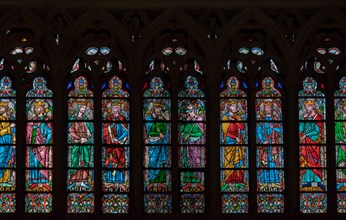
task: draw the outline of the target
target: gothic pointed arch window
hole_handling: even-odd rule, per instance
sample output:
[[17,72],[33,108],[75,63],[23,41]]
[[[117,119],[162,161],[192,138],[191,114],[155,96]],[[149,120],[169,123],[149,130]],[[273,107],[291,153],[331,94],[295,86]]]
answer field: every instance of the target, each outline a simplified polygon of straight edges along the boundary
[[285,188],[284,167],[284,150],[282,114],[282,96],[280,91],[282,87],[280,81],[276,81],[270,76],[265,76],[262,80],[260,89],[256,93],[256,145],[257,188],[258,194],[257,193],[258,212],[276,213],[280,213],[284,212],[284,197],[283,193]]
[[171,101],[168,82],[161,76],[157,74],[150,74],[149,77],[150,81],[145,83],[143,89],[145,90],[143,96],[143,116],[144,124],[143,131],[145,147],[144,148],[144,193],[144,208],[147,213],[172,213],[172,181],[171,130]]
[[334,117],[335,121],[335,144],[336,152],[335,150],[336,158],[336,179],[337,201],[337,211],[340,213],[345,213],[346,211],[345,203],[346,199],[346,172],[345,168],[346,164],[346,149],[345,144],[346,140],[345,133],[346,108],[346,77],[342,76],[339,81],[339,88],[335,91],[334,96],[334,105],[335,113]]
[[[306,46],[310,52],[301,68],[302,85],[298,95],[299,122],[300,182],[300,212],[305,213],[343,213],[345,209],[343,203],[343,185],[345,181],[343,175],[343,139],[342,135],[343,121],[343,81],[342,74],[337,74],[344,69],[340,63],[340,56],[342,52],[340,43],[343,38],[337,28],[329,32],[323,29],[321,29],[312,43]],[[331,82],[332,76],[335,76],[333,95],[329,95],[328,86],[331,86]],[[331,125],[327,119],[329,116],[335,119],[335,124]],[[329,108],[328,103],[334,104],[334,108]],[[336,199],[333,203],[327,202],[332,199]],[[337,210],[329,210],[333,206]],[[328,165],[335,162],[335,165]],[[334,134],[329,132],[334,130]],[[333,144],[328,144],[334,140]]]
[[[227,74],[226,84],[224,80],[220,87],[221,90],[220,95],[220,166],[221,170],[220,175],[222,198],[222,213],[248,213],[249,171],[249,165],[248,130],[248,121],[247,94],[247,84],[238,72],[238,74]],[[231,69],[230,60],[226,70],[228,71]]]
[[[76,214],[84,213],[123,214],[129,213],[130,205],[130,157],[131,153],[130,144],[130,88],[126,69],[118,55],[123,48],[111,40],[112,33],[106,28],[104,23],[97,28],[91,29],[83,29],[83,44],[75,47],[82,52],[78,56],[74,56],[74,60],[67,75],[68,80],[67,85],[68,121],[67,130],[68,134],[67,145],[67,213]],[[98,18],[94,22],[99,23]]]
[[[113,214],[122,213],[128,213],[129,205],[130,175],[129,169],[130,167],[130,134],[129,89],[130,89],[128,84],[124,79],[123,73],[121,74],[122,79],[117,76],[113,76],[108,80],[108,89],[105,82],[101,88],[103,90],[102,95],[102,161],[102,189],[104,193],[102,199],[102,209],[103,213],[109,213]],[[122,71],[122,65],[119,65],[119,71]]]
[[[154,71],[154,61],[152,61],[149,68],[148,76],[148,80],[144,85],[144,106],[143,110],[144,130],[144,141],[145,145],[144,154],[144,205],[146,213],[171,213],[172,211],[172,178],[172,161],[176,161],[179,172],[179,186],[175,185],[179,190],[180,211],[183,213],[203,213],[205,208],[205,199],[204,195],[205,187],[206,143],[206,120],[205,93],[199,84],[202,79],[200,68],[197,62],[193,63],[195,68],[199,71],[192,74],[182,74],[183,83],[177,97],[177,117],[175,117],[178,122],[172,123],[171,115],[172,107],[171,103],[170,86],[167,75],[164,71],[168,70],[163,61],[160,66],[164,73],[158,74],[159,71]],[[179,144],[176,153],[177,158],[172,159],[172,142]],[[171,135],[172,125],[179,134],[176,138],[172,139]],[[185,69],[183,72],[187,71],[189,65],[185,65]]]
[[223,71],[219,94],[220,134],[220,181],[222,213],[252,213],[256,207],[256,213],[285,213],[285,166],[284,159],[285,155],[284,128],[283,117],[284,113],[283,96],[284,98],[283,76],[279,69],[276,58],[280,57],[277,50],[269,45],[273,44],[259,27],[259,23],[255,22],[252,28],[243,28],[239,29],[236,36],[231,40],[235,44],[232,56],[228,59]]
[[[301,73],[303,77],[298,95],[299,127],[299,157],[300,171],[299,178],[300,200],[300,213],[326,213],[328,208],[327,199],[328,194],[327,169],[327,147],[326,116],[327,112],[326,105],[326,99],[325,82],[323,76],[325,73],[325,67],[321,62],[317,55],[309,58],[301,68]],[[324,48],[318,48],[316,53],[324,55]]]
[[[303,82],[303,88],[298,92],[299,100],[298,106],[299,112],[299,135],[300,180],[300,209],[302,213],[325,213],[327,210],[327,193],[326,145],[326,123],[325,118],[326,112],[325,99],[325,95],[323,91],[324,83],[319,83],[312,77],[306,77]],[[311,204],[315,204],[312,207]]]
[[[335,16],[328,17],[322,17],[319,25],[312,30],[313,40],[304,46],[304,49],[307,53],[300,71],[300,82],[302,85],[299,92],[299,124],[300,140],[300,145],[304,145],[308,146],[305,151],[300,153],[300,165],[301,169],[300,178],[300,212],[306,214],[312,213],[324,215],[342,216],[345,212],[345,180],[344,159],[345,161],[344,132],[345,76],[345,65],[344,43],[345,37],[343,33],[344,26],[343,21],[339,21]],[[330,25],[330,21],[334,22],[333,28]],[[307,133],[302,129],[304,129],[311,132]]]
[[94,97],[93,93],[89,88],[89,83],[86,77],[80,76],[75,78],[72,86],[72,83],[68,85],[68,125],[67,132],[68,154],[67,187],[69,193],[67,199],[68,213],[90,213],[94,212],[94,141]]
[[229,4],[224,1],[213,2],[181,1],[173,8],[165,1],[150,0],[133,8],[129,2],[99,1],[96,8],[86,12],[92,4],[79,2],[65,7],[62,3],[35,4],[33,0],[28,0],[31,6],[15,7],[19,0],[14,0],[11,4],[1,1],[0,28],[0,220],[29,219],[154,219],[236,219],[342,219],[346,214],[346,99],[345,12],[346,2],[331,0],[327,2],[307,0],[302,4],[268,1],[260,7],[248,7],[246,3]]
[[178,162],[180,170],[179,174],[180,178],[180,207],[182,213],[203,213],[205,209],[205,178],[206,156],[206,109],[205,90],[200,88],[203,87],[203,79],[200,74],[193,73],[195,74],[187,74],[183,77],[185,78],[184,87],[178,94],[178,137],[179,141],[178,154]]
[[16,195],[15,191],[16,187],[16,170],[15,172],[16,164],[16,119],[16,92],[13,88],[13,84],[11,78],[3,72],[4,68],[4,58],[2,58],[1,63],[0,69],[1,73],[0,88],[0,105],[1,113],[0,117],[1,129],[0,162],[1,160],[0,181],[1,188],[0,195],[0,203],[4,205],[2,205],[0,211],[2,213],[11,213],[15,212],[16,208]]
[[[33,29],[22,23],[19,26],[15,25],[7,27],[5,37],[7,44],[6,48],[9,52],[7,59],[1,61],[2,65],[6,64],[9,65],[6,71],[15,73],[17,82],[19,82],[21,87],[20,96],[17,92],[17,102],[13,102],[8,108],[12,118],[20,119],[21,130],[11,122],[9,131],[13,132],[12,139],[22,147],[13,149],[12,156],[21,155],[21,162],[15,164],[21,168],[16,172],[21,174],[21,178],[11,177],[13,180],[20,179],[20,191],[17,203],[21,208],[20,212],[31,213],[40,213],[45,214],[52,213],[54,184],[53,173],[53,151],[54,147],[53,136],[53,92],[48,88],[51,80],[50,69],[43,56],[44,46],[36,44],[41,34],[34,33]],[[5,88],[12,84],[7,80]],[[16,137],[18,133],[22,135]],[[21,114],[16,115],[17,111]]]
[[144,209],[146,213],[205,213],[205,201],[206,183],[205,179],[207,139],[206,130],[206,95],[205,76],[195,56],[201,51],[194,49],[198,43],[190,41],[192,34],[181,24],[169,21],[166,27],[162,26],[156,35],[159,41],[155,40],[151,46],[154,50],[150,49],[151,59],[145,59],[149,64],[149,69],[144,76],[143,96],[144,144],[143,148],[144,156]]
[[341,214],[346,213],[346,174],[345,165],[346,161],[345,134],[345,126],[346,95],[346,83],[345,68],[342,64],[345,62],[344,58],[340,60],[340,55],[344,52],[340,44],[338,44],[335,38],[324,47],[327,52],[327,58],[332,65],[328,66],[330,69],[334,70],[335,81],[334,83],[335,87],[333,105],[334,103],[334,135],[335,149],[335,153],[333,151],[332,154],[335,154],[335,161],[336,176],[335,180],[336,198],[336,212]]
[[28,192],[26,195],[26,212],[33,213],[48,213],[52,211],[52,200],[53,178],[53,130],[53,92],[47,88],[47,83],[44,77],[36,77],[32,83],[32,88],[26,93],[26,114],[27,118],[26,133],[26,175],[26,191]]

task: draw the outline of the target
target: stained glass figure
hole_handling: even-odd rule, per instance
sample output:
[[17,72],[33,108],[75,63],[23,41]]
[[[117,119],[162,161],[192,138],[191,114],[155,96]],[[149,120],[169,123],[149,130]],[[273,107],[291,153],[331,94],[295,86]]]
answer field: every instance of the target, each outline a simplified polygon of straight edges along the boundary
[[51,90],[47,88],[47,84],[46,80],[42,77],[38,77],[34,79],[33,84],[33,89],[27,92],[26,96],[29,97],[37,97],[35,98],[42,97],[52,97],[53,95],[52,91]]
[[144,123],[143,132],[143,139],[145,146],[144,155],[144,193],[144,207],[146,213],[172,213],[172,194],[171,196],[172,186],[171,159],[171,138],[170,134],[171,128],[171,110],[170,93],[165,88],[163,81],[160,77],[153,77],[150,82],[150,87],[144,91],[143,116]]
[[169,91],[168,91],[164,88],[164,84],[162,79],[159,77],[153,77],[151,81],[150,82],[150,88],[145,91],[143,96],[146,97],[169,97],[170,95]]
[[192,76],[188,76],[185,81],[185,89],[179,92],[178,97],[205,97],[204,93],[200,89],[198,85],[199,84],[197,79],[196,78]]
[[93,97],[93,92],[88,89],[88,84],[87,79],[83,76],[79,76],[81,77],[77,77],[74,82],[74,88],[71,92],[70,90],[68,97]]
[[179,145],[179,162],[181,170],[180,175],[180,192],[182,192],[180,199],[182,213],[204,213],[204,208],[205,206],[204,201],[205,181],[204,172],[206,157],[205,153],[206,133],[206,126],[205,121],[206,119],[205,96],[204,92],[200,89],[198,80],[193,76],[187,76],[185,83],[185,89],[181,90],[178,95],[178,120],[180,121],[179,125],[178,141]]
[[220,97],[246,97],[246,93],[242,90],[239,87],[239,81],[236,76],[231,76],[227,81],[227,88],[225,90],[221,92]]
[[327,188],[326,152],[325,141],[326,141],[325,120],[325,100],[323,92],[318,90],[318,84],[313,77],[306,77],[303,82],[303,89],[299,91],[298,95],[299,97],[298,107],[299,113],[299,127],[300,159],[300,191],[302,191],[300,198],[300,209],[302,213],[324,213],[327,209],[327,194],[321,192],[326,192]]
[[[103,157],[102,188],[104,193],[103,198],[103,212],[112,214],[123,213],[128,213],[129,201],[128,193],[130,189],[130,173],[128,169],[130,164],[129,159],[130,130],[129,125],[130,116],[128,99],[129,95],[128,91],[124,90],[122,81],[118,76],[113,76],[108,83],[108,87],[102,94],[102,116],[103,121],[102,126],[102,138],[103,148],[102,146]],[[112,204],[115,208],[110,208]]]
[[275,88],[274,85],[275,85],[274,80],[270,77],[265,77],[262,81],[262,89],[261,89],[256,93],[256,97],[280,97],[281,95],[280,91]]
[[121,79],[119,77],[115,76],[111,78],[108,84],[109,86],[109,88],[105,90],[102,94],[102,97],[122,97],[124,98],[129,97],[129,93],[125,90],[123,88],[123,83]]
[[[78,76],[74,82],[74,86],[67,96],[69,97],[68,104],[68,139],[68,161],[67,184],[67,190],[74,193],[68,193],[68,213],[75,213],[94,212],[94,194],[92,193],[94,190],[94,154],[93,150],[94,138],[94,128],[93,117],[94,111],[93,96],[93,92],[88,89],[88,84],[87,79],[83,76]],[[91,192],[89,193],[81,193],[83,192]]]
[[324,93],[321,91],[317,90],[318,84],[314,78],[312,77],[306,77],[303,82],[303,89],[299,91],[298,96],[301,97],[307,96],[308,97],[324,97]]
[[227,79],[226,87],[220,94],[220,157],[221,179],[220,178],[222,197],[222,213],[247,213],[248,209],[248,195],[244,193],[249,191],[248,154],[249,155],[247,144],[248,143],[247,112],[247,105],[246,94],[243,90],[239,88],[240,84],[239,80],[236,76],[232,76]]
[[274,87],[275,83],[272,77],[264,77],[261,83],[262,87],[256,94],[256,146],[257,187],[258,195],[257,193],[258,213],[280,213],[284,212],[284,203],[283,194],[275,193],[272,192],[284,192],[284,160],[283,137],[282,112],[281,101],[281,94],[279,90]]
[[0,81],[0,204],[2,204],[0,209],[0,213],[11,213],[15,212],[16,208],[16,194],[14,193],[16,188],[16,175],[15,171],[16,163],[16,122],[15,124],[16,116],[16,91],[12,89],[12,82],[10,78],[5,75]]
[[346,199],[345,195],[346,189],[346,129],[346,78],[345,76],[340,79],[339,84],[339,89],[335,91],[334,107],[335,113],[335,130],[336,164],[336,180],[337,200],[337,211],[340,213],[346,213]]
[[52,182],[53,178],[52,164],[53,158],[53,151],[52,147],[53,141],[53,99],[52,101],[53,92],[47,88],[47,81],[42,77],[37,77],[33,80],[32,89],[27,92],[26,97],[26,113],[27,117],[26,132],[26,176],[26,189],[27,193],[25,199],[25,211],[31,213],[48,213],[52,211],[52,196],[51,192],[53,188]]

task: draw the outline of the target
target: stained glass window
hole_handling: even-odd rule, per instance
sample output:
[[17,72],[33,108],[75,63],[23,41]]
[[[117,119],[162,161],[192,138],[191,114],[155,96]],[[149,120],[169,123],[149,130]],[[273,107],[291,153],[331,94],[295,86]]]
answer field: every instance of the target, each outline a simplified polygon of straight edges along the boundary
[[94,111],[93,92],[88,89],[88,80],[83,76],[78,76],[74,82],[74,86],[68,87],[68,123],[67,136],[68,150],[67,155],[68,159],[67,182],[68,197],[67,200],[67,209],[68,213],[90,213],[94,212],[94,145],[93,147],[94,141]]
[[240,87],[240,82],[238,78],[234,76],[232,76],[227,79],[226,88],[220,94],[220,161],[221,175],[222,209],[223,213],[248,213],[248,203],[249,179],[248,160],[249,154],[248,145],[248,131],[247,114],[248,112],[246,94]]
[[258,213],[283,213],[284,211],[284,169],[283,129],[282,118],[282,111],[281,92],[276,88],[274,79],[270,77],[266,77],[262,79],[261,88],[257,91],[256,96],[255,110],[256,112],[256,156],[257,195]]
[[206,119],[205,96],[204,92],[199,88],[199,82],[196,77],[191,75],[186,77],[185,82],[185,88],[179,92],[178,97],[178,148],[178,162],[180,181],[180,209],[181,213],[204,213],[205,209],[205,181],[206,149]]
[[171,141],[171,104],[170,93],[167,89],[167,84],[165,84],[162,78],[156,76],[151,79],[149,85],[147,82],[144,86],[143,111],[143,116],[144,124],[143,128],[144,144],[144,178],[144,208],[146,213],[172,213],[172,174]]
[[[129,1],[97,1],[98,10],[86,13],[91,4],[75,2],[68,4],[30,0],[28,5],[18,8],[19,1],[0,1],[1,9],[0,24],[0,220],[29,219],[131,219],[229,219],[315,219],[346,219],[346,55],[344,51],[346,44],[346,0],[316,1],[305,1],[300,4],[279,0],[249,8],[247,3],[228,4],[223,1],[210,3],[205,1],[182,1],[173,10],[170,3],[154,0],[139,3],[137,10]],[[150,63],[149,72],[144,72],[144,65]],[[58,6],[53,10],[46,10],[51,6]]]
[[[269,52],[265,52],[266,46],[258,37],[262,34],[252,36],[245,34],[243,40],[242,45],[235,53],[241,57],[229,59],[224,69],[228,81],[221,81],[220,106],[220,181],[222,213],[250,213],[254,211],[258,213],[284,213],[285,209],[284,194],[285,189],[283,123],[282,114],[282,78],[275,60],[268,56]],[[248,192],[255,192],[254,196]],[[232,75],[228,77],[230,71]],[[249,103],[249,99],[254,101]]]
[[15,192],[16,188],[16,175],[15,171],[16,163],[16,107],[16,91],[12,87],[12,80],[7,76],[3,76],[0,81],[0,149],[0,213],[12,213],[16,211],[16,196]]
[[119,213],[128,213],[129,203],[129,199],[128,195],[130,178],[129,169],[130,141],[129,130],[130,132],[129,123],[130,118],[129,109],[129,94],[123,87],[123,82],[119,77],[115,76],[108,81],[109,86],[102,94],[102,169],[102,187],[104,194],[102,200],[102,207],[103,213],[110,213],[114,214]]
[[335,93],[334,105],[335,111],[335,143],[336,153],[335,151],[336,159],[336,179],[337,201],[337,211],[340,213],[346,213],[346,78],[345,76],[340,79],[339,84],[339,89]]
[[327,177],[326,162],[326,138],[325,105],[325,100],[324,93],[320,91],[321,85],[319,87],[316,80],[311,77],[306,77],[303,82],[303,87],[298,94],[299,100],[298,104],[299,118],[299,141],[300,182],[300,211],[303,213],[327,213]]
[[33,80],[32,89],[27,92],[26,97],[26,114],[27,118],[26,133],[26,158],[25,162],[26,166],[26,171],[25,175],[26,179],[26,191],[28,192],[25,197],[25,211],[31,213],[48,213],[52,211],[52,195],[51,193],[53,189],[52,183],[53,153],[53,102],[53,95],[52,91],[48,89],[46,80],[42,77],[38,77]]

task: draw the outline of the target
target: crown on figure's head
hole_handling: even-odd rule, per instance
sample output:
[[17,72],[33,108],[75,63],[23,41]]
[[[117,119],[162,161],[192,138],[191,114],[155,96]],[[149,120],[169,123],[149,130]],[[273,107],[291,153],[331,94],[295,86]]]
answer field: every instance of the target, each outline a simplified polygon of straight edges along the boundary
[[165,105],[161,102],[155,101],[157,102],[153,102],[153,107],[159,107],[163,108],[164,106]]
[[228,102],[228,104],[231,104],[229,105],[233,104],[237,104],[237,100],[233,99],[230,99]]
[[34,102],[34,106],[44,106],[45,104],[45,102],[41,100],[36,101]]
[[273,105],[272,101],[265,101],[264,104],[264,106],[268,106],[271,105],[269,106]]
[[314,105],[315,103],[315,101],[310,99],[310,100],[305,101],[304,104],[305,105]]
[[123,103],[119,100],[114,100],[111,102],[111,106],[121,106],[122,104]]
[[77,103],[79,105],[86,105],[87,103],[87,101],[82,99],[83,100],[77,100],[76,104]]
[[8,107],[6,106],[8,106],[8,102],[2,101],[0,102],[0,106]]

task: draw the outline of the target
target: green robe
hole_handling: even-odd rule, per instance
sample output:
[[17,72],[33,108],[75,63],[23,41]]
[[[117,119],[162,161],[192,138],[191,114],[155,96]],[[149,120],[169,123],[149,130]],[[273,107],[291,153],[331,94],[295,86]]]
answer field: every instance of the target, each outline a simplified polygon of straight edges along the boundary
[[[335,142],[338,143],[345,143],[346,141],[344,137],[346,130],[346,122],[343,121],[339,121],[335,123]],[[342,149],[340,145],[337,145],[337,154],[336,163],[338,167],[342,162],[346,163],[346,152]],[[341,115],[336,119],[339,120],[343,120],[343,116]],[[342,171],[346,176],[346,170],[344,169]]]
[[[71,145],[73,146],[70,146],[71,150],[71,168],[75,168],[90,167],[91,155],[91,146],[90,146]],[[88,138],[88,139],[86,143],[83,144],[93,144],[93,125],[91,122],[81,121],[74,121],[76,122],[69,123],[69,132],[71,132],[70,130],[72,126],[73,126],[77,127],[82,126],[87,130],[90,132],[91,136],[86,138]],[[83,172],[80,170],[70,170],[70,173],[71,177],[77,174],[77,172]],[[87,118],[85,117],[81,119],[83,120],[87,120]],[[79,133],[76,134],[83,136],[83,134]],[[82,180],[80,181],[84,181],[86,180]],[[80,118],[77,119],[81,120]],[[72,118],[75,119],[77,118]]]
[[[181,136],[182,140],[181,139],[182,144],[202,144],[203,135],[204,135],[202,128],[199,126],[200,122],[194,122],[196,123],[192,123],[182,124],[180,127]],[[192,146],[188,146],[190,150],[187,150],[187,146],[183,146],[183,150],[181,159],[183,164],[185,168],[192,167],[197,167],[200,165],[196,162],[199,161],[201,156],[201,146],[196,146],[190,145]],[[186,183],[201,183],[202,181],[202,177],[200,172],[183,172],[183,182]],[[188,141],[184,142],[184,141],[187,135],[189,135]]]

